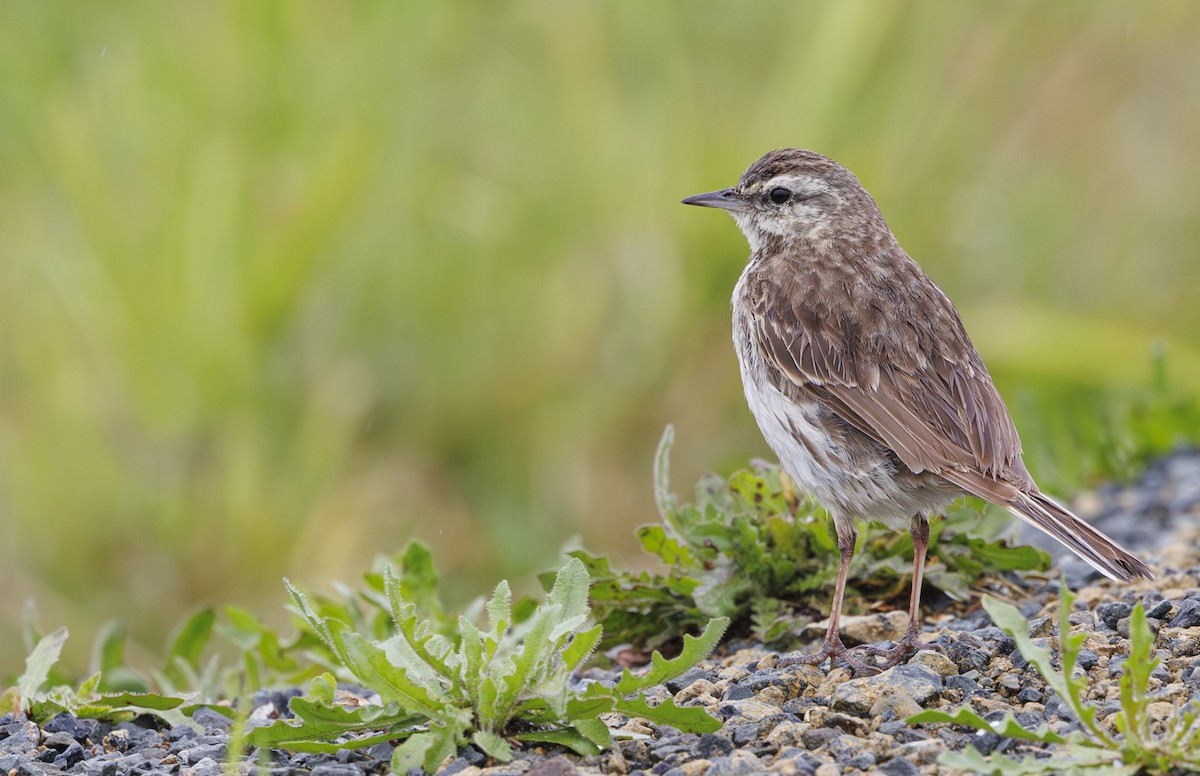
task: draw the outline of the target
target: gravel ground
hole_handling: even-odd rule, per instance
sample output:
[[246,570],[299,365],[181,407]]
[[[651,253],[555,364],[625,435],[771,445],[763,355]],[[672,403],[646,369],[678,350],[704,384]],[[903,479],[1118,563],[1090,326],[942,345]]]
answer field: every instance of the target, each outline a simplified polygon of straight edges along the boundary
[[[1014,643],[978,608],[965,614],[946,612],[927,616],[921,638],[945,651],[922,650],[907,663],[877,675],[854,679],[843,667],[827,672],[807,665],[777,669],[779,655],[754,644],[733,644],[726,656],[706,662],[651,694],[683,704],[704,706],[724,722],[720,732],[691,736],[635,719],[612,716],[609,726],[630,735],[611,751],[590,759],[544,750],[521,751],[514,762],[490,768],[482,754],[470,748],[439,772],[464,776],[549,776],[584,773],[732,776],[744,774],[931,774],[944,772],[935,761],[943,751],[973,745],[984,753],[1041,754],[1037,745],[942,725],[911,727],[902,720],[922,709],[952,709],[969,699],[976,711],[990,719],[1011,711],[1028,727],[1046,723],[1058,733],[1077,727],[1069,711],[1014,649]],[[1155,581],[1117,585],[1060,555],[1057,544],[1041,544],[1059,558],[1078,597],[1072,624],[1089,635],[1079,664],[1088,672],[1092,699],[1105,717],[1117,709],[1119,666],[1128,649],[1129,612],[1136,601],[1142,601],[1163,662],[1150,681],[1160,699],[1150,711],[1165,718],[1190,698],[1200,697],[1200,451],[1181,451],[1157,462],[1133,485],[1106,487],[1078,498],[1074,507],[1125,546],[1142,552],[1160,574]],[[229,740],[228,719],[203,709],[194,716],[203,733],[187,726],[159,731],[127,723],[114,726],[60,715],[42,727],[8,717],[0,719],[0,773],[14,776],[65,773],[111,776],[130,773],[218,776]],[[386,772],[392,748],[384,743],[363,752],[343,751],[336,755],[269,752],[266,772],[345,776]],[[1016,601],[1029,620],[1031,637],[1049,639],[1057,609],[1056,577]],[[906,621],[902,611],[845,620],[847,642],[877,643],[899,635]],[[264,692],[255,697],[259,716],[286,708],[288,693]]]

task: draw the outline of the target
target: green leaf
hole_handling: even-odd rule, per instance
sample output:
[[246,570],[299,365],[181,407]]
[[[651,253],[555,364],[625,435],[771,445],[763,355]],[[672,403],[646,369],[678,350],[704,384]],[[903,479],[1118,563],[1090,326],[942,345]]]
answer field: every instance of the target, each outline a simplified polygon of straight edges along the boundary
[[1154,735],[1149,712],[1149,677],[1161,661],[1153,658],[1154,637],[1146,623],[1144,610],[1140,600],[1131,612],[1130,621],[1130,653],[1123,664],[1119,687],[1121,706],[1116,719],[1116,728],[1129,739],[1129,745],[1137,749],[1142,749]]
[[472,736],[472,741],[486,754],[494,760],[501,762],[509,762],[512,758],[512,749],[506,740],[500,736],[485,730],[477,730]]
[[546,600],[547,607],[559,606],[561,619],[569,620],[587,616],[589,612],[588,607],[588,591],[589,575],[582,562],[575,558],[571,558],[558,573],[556,580]]
[[1061,672],[1054,669],[1050,650],[1034,643],[1028,635],[1028,625],[1016,607],[986,595],[982,599],[982,605],[994,622],[1014,640],[1020,652],[1039,672],[1048,685],[1069,705],[1086,730],[1098,741],[1111,748],[1117,747],[1117,743],[1105,728],[1095,722],[1096,709],[1081,700],[1086,696],[1086,679],[1075,678],[1072,674],[1084,638],[1083,634],[1070,635],[1069,611],[1075,598],[1063,582],[1060,586],[1059,638],[1063,667]]
[[91,670],[94,673],[108,674],[124,667],[124,646],[126,631],[122,621],[117,618],[110,618],[103,623],[97,633],[92,645]]
[[347,666],[361,683],[379,693],[384,704],[396,702],[410,711],[418,711],[434,716],[444,709],[447,701],[437,686],[418,684],[411,680],[405,670],[393,664],[384,650],[356,632],[345,630],[345,624],[334,622],[330,627],[335,639],[341,642]]
[[168,696],[151,693],[120,692],[99,694],[88,702],[93,705],[114,708],[123,707],[143,711],[160,711],[178,708],[185,702],[184,698]]
[[655,454],[653,476],[655,501],[660,515],[665,519],[675,508],[675,497],[670,491],[669,479],[670,457],[670,449],[674,442],[674,429],[672,425],[666,425]]
[[518,734],[514,738],[523,742],[552,744],[567,748],[582,756],[593,756],[599,754],[602,749],[595,742],[575,729],[569,728],[556,729],[530,732]]
[[336,680],[331,673],[326,672],[321,674],[310,681],[309,688],[309,695],[315,702],[326,704],[333,704],[336,696]]
[[650,706],[643,695],[638,695],[629,700],[617,699],[613,705],[614,710],[632,716],[643,718],[656,723],[670,725],[686,733],[698,733],[713,732],[721,728],[721,721],[709,715],[705,709],[696,707],[681,707],[676,705],[673,699],[668,697],[664,702],[656,706]]
[[176,658],[196,669],[200,669],[200,660],[210,638],[215,620],[215,612],[211,609],[207,608],[197,612],[185,621],[176,634],[168,654],[168,660],[173,662]]
[[390,772],[394,774],[404,774],[413,769],[424,769],[434,773],[437,767],[425,769],[426,757],[434,748],[437,742],[434,734],[430,732],[420,732],[412,735],[394,750],[390,766]]
[[1066,740],[1052,731],[1044,724],[1034,731],[1027,730],[1017,722],[1012,712],[1006,713],[1002,719],[994,723],[988,722],[968,706],[964,705],[951,714],[940,710],[926,710],[905,720],[909,724],[936,723],[948,723],[968,726],[978,730],[997,734],[1005,737],[1036,742],[1058,744]]
[[357,744],[343,743],[330,746],[334,741],[347,733],[374,728],[383,728],[389,732],[389,737],[398,737],[397,730],[419,723],[424,717],[405,713],[398,705],[349,707],[338,704],[327,704],[303,698],[294,698],[288,703],[295,719],[278,719],[270,725],[251,728],[246,732],[246,743],[252,746],[269,747],[278,746],[300,751],[333,751]]
[[589,718],[577,719],[571,724],[571,728],[577,731],[592,743],[602,749],[612,746],[612,736],[606,724],[599,718],[594,716]]
[[430,551],[426,545],[417,541],[412,541],[404,548],[401,566],[403,570],[400,580],[404,599],[415,604],[419,611],[430,617],[440,614],[441,606],[438,596],[439,578]]
[[598,625],[586,631],[575,634],[570,643],[562,652],[563,671],[567,673],[577,671],[594,651],[602,635],[602,627]]
[[16,682],[19,703],[27,704],[36,697],[38,690],[47,680],[53,667],[57,662],[69,633],[64,626],[51,633],[40,638],[26,659],[25,669]]
[[497,643],[512,622],[511,605],[511,593],[507,580],[502,580],[496,587],[486,605],[489,632]]
[[11,715],[15,716],[21,712],[19,690],[14,686],[5,689],[0,695],[0,717]]
[[938,763],[965,773],[1001,776],[1035,776],[1039,774],[1054,774],[1058,776],[1132,776],[1140,771],[1140,766],[1120,764],[1117,753],[1094,747],[1070,747],[1066,753],[1047,758],[1028,757],[1018,761],[995,753],[987,758],[972,746],[967,746],[959,751],[948,751],[939,756]]
[[699,638],[685,634],[683,648],[679,656],[671,660],[665,659],[658,650],[651,654],[651,668],[640,676],[636,676],[627,669],[623,670],[621,678],[615,688],[616,694],[627,695],[667,681],[680,675],[708,656],[719,642],[730,622],[729,618],[721,617],[710,620]]

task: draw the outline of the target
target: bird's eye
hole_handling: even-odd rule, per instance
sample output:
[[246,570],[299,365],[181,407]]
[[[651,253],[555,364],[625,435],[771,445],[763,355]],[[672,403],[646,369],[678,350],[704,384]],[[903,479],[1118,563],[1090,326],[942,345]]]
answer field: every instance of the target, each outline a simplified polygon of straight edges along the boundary
[[787,202],[792,197],[792,193],[789,189],[782,187],[775,187],[769,191],[768,196],[769,200],[774,204],[781,205]]

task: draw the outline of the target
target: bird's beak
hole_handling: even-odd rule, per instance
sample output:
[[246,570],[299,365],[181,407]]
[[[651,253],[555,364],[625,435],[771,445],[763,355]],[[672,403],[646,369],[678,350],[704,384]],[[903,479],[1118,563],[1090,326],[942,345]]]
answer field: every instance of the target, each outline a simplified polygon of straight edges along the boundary
[[732,187],[720,190],[694,195],[681,200],[683,204],[718,208],[730,211],[740,211],[746,209],[746,203]]

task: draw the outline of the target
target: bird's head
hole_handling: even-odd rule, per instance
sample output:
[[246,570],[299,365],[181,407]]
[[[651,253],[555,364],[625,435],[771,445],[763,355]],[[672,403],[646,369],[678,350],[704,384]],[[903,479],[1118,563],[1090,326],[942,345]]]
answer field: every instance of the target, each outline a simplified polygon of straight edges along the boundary
[[843,232],[880,217],[874,201],[851,172],[833,160],[811,151],[796,149],[779,149],[767,153],[748,168],[734,187],[695,195],[681,201],[685,204],[719,208],[730,212],[755,251],[767,243],[781,238],[785,241],[819,238],[834,229]]

